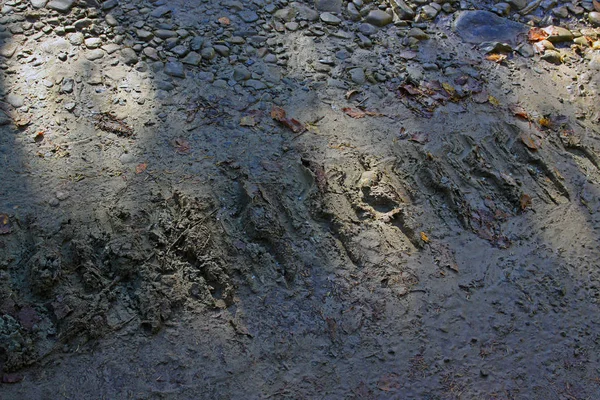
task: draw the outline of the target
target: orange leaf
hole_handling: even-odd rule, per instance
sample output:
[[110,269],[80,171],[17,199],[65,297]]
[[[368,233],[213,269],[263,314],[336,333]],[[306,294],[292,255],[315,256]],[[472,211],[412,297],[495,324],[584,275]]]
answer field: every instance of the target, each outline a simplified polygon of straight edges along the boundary
[[135,172],[136,174],[140,174],[144,172],[147,168],[147,163],[142,163],[138,165],[137,164]]
[[271,111],[271,117],[285,126],[293,132],[296,133],[305,132],[306,128],[301,122],[293,118],[287,118],[285,110],[279,107],[274,106]]
[[428,243],[430,242],[430,240],[428,236],[427,236],[425,232],[420,232],[420,236],[423,242]]
[[230,19],[229,18],[224,16],[225,17],[220,17],[217,21],[223,25],[230,25],[231,23]]
[[507,56],[503,54],[490,54],[485,57],[487,60],[495,62],[499,64],[506,60]]
[[539,119],[538,122],[540,125],[541,126],[545,128],[550,128],[552,124],[552,122],[549,118],[543,117]]
[[549,37],[549,33],[540,28],[534,27],[532,27],[529,32],[528,35],[528,40],[531,42],[537,42],[545,39]]

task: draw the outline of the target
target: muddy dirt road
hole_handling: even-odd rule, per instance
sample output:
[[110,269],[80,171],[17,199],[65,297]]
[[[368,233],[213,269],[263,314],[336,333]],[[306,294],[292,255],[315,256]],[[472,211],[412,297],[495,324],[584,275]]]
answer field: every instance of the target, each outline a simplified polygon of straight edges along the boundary
[[504,3],[457,1],[279,1],[4,0],[0,18],[0,399],[263,399],[600,399],[599,239],[600,219],[599,152],[600,15],[593,2],[511,1]]

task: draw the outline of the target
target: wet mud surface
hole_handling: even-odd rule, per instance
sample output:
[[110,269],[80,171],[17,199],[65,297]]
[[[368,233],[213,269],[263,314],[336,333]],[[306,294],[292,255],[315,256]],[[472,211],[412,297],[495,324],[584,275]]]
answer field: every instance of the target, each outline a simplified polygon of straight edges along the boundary
[[0,213],[0,398],[119,398],[154,399],[239,398],[592,399],[600,396],[599,240],[598,72],[600,43],[592,3],[510,2],[508,14],[501,2],[411,2],[412,16],[401,1],[363,2],[255,2],[31,1],[14,0],[3,3],[1,22]]

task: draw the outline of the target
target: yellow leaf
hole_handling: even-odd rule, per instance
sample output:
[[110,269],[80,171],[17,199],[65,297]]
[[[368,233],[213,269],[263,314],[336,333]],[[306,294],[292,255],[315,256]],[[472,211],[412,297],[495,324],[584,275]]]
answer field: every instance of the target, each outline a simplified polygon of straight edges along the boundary
[[493,105],[494,106],[499,106],[500,104],[499,100],[493,96],[491,95],[489,95],[488,99],[489,103]]
[[427,236],[425,232],[420,232],[420,236],[423,241],[423,242],[428,243],[430,242],[430,240],[428,236]]

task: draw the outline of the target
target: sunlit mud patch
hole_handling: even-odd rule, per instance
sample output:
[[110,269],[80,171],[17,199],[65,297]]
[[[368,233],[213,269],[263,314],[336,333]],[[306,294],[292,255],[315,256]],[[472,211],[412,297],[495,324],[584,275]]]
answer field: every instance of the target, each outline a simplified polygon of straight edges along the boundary
[[131,211],[119,205],[108,211],[109,219],[84,229],[74,222],[66,223],[59,232],[52,234],[43,231],[33,223],[16,221],[17,228],[4,243],[5,249],[0,259],[0,371],[7,372],[17,370],[57,350],[76,348],[91,340],[122,330],[134,331],[141,327],[154,333],[180,309],[200,311],[215,307],[223,308],[232,303],[234,290],[222,232],[215,221],[216,207],[211,199],[195,199],[176,193],[169,198],[156,197],[148,214],[144,211]]

